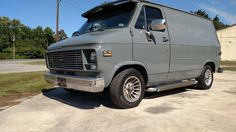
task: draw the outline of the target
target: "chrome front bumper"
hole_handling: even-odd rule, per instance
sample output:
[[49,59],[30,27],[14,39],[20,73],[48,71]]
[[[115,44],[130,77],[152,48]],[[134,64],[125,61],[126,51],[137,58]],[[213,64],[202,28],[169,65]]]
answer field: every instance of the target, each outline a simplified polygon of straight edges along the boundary
[[58,86],[58,78],[62,78],[64,79],[66,83],[64,87],[63,85],[63,88],[74,89],[74,90],[90,92],[96,93],[97,92],[102,92],[104,89],[104,79],[102,78],[92,78],[78,77],[65,75],[61,75],[53,74],[49,72],[46,72],[45,75],[45,79],[49,84],[53,84]]

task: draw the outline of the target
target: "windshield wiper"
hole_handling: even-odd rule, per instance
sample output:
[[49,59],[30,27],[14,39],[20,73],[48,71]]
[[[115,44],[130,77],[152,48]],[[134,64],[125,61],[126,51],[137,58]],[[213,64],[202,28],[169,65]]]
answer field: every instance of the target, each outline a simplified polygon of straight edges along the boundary
[[80,33],[79,31],[75,31],[72,35],[72,37],[78,36]]
[[104,29],[100,27],[100,28],[93,27],[89,29],[89,33],[90,32],[102,31],[100,32],[105,31],[105,29]]
[[95,31],[101,31],[101,32],[106,30],[102,28],[100,28]]

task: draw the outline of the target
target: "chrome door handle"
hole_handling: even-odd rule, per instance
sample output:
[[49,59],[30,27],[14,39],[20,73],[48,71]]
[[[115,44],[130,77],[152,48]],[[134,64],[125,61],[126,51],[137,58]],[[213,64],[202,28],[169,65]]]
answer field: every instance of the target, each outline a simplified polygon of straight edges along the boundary
[[170,40],[166,37],[163,37],[162,40],[164,42],[168,42]]

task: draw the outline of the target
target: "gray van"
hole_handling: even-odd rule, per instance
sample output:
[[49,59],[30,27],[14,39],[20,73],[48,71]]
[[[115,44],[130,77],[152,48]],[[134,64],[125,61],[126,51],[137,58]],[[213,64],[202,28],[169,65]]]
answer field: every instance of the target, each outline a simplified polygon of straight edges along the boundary
[[212,86],[213,80],[213,73],[218,71],[219,66],[221,50],[212,21],[192,14],[162,5],[140,0],[123,0],[108,3],[98,6],[81,15],[88,19],[84,24],[71,38],[61,41],[49,46],[46,55],[46,60],[49,71],[45,74],[45,78],[48,83],[54,84],[59,86],[70,92],[78,91],[95,92],[103,92],[106,88],[110,93],[112,102],[121,108],[131,108],[139,105],[144,96],[144,92],[157,92],[182,87],[194,85],[200,89],[208,89]]

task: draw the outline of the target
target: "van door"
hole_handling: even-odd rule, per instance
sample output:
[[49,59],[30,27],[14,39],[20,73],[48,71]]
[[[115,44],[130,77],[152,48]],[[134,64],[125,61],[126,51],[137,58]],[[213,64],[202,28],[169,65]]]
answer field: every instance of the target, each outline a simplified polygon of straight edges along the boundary
[[[168,79],[167,78],[169,70],[170,50],[170,46],[169,35],[167,29],[161,31],[157,31],[149,30],[150,23],[154,20],[161,19],[165,19],[162,9],[158,7],[159,8],[148,6],[142,6],[139,10],[139,14],[136,19],[137,19],[135,23],[134,22],[133,35],[133,58],[135,61],[139,61],[141,62],[146,66],[149,78],[149,85],[154,85],[161,82],[163,82]],[[150,33],[152,37],[148,36],[148,33]]]

